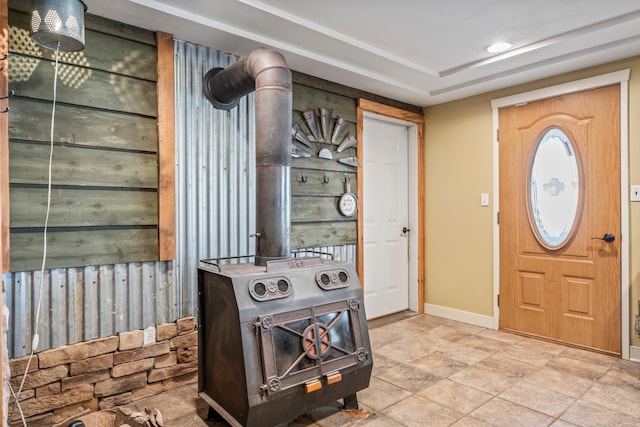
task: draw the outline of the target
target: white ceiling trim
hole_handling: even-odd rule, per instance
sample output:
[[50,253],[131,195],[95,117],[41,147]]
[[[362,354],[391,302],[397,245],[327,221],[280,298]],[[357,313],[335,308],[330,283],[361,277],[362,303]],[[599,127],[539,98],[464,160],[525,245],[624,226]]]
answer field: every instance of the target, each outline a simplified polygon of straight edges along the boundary
[[444,77],[460,73],[475,68],[477,68],[533,51],[542,48],[553,45],[581,36],[640,18],[640,10],[639,10],[601,21],[569,31],[541,40],[526,45],[488,58],[472,62],[448,69],[441,72],[439,76]]
[[571,58],[577,58],[594,53],[598,53],[603,50],[609,49],[640,41],[640,35],[608,43],[603,44],[565,54],[560,55],[523,66],[496,73],[477,79],[466,81],[463,83],[446,87],[428,92],[432,96],[440,95],[499,79],[507,77],[512,75],[529,71],[564,61]]
[[156,10],[162,13],[181,18],[204,26],[222,31],[285,51],[316,61],[384,83],[403,89],[428,95],[428,91],[423,88],[416,87],[378,73],[372,72],[369,69],[360,67],[322,55],[316,54],[308,50],[286,43],[229,25],[213,19],[204,17],[154,0],[128,0],[132,3],[145,7]]
[[440,77],[440,73],[434,70],[403,58],[391,53],[326,27],[312,22],[301,17],[269,5],[257,0],[237,0],[240,2],[257,9],[297,25],[302,26],[317,33],[322,36],[327,36],[350,45],[358,49],[363,50],[409,68],[429,75],[435,77]]

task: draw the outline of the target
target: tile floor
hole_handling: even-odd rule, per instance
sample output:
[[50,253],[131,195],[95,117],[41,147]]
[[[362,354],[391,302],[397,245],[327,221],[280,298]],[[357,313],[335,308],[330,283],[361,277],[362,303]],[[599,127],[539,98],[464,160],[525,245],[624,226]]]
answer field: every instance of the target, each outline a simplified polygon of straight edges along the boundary
[[[354,415],[339,411],[339,403],[320,408],[289,423],[289,427],[306,426],[334,427],[355,425],[368,427],[423,426],[640,426],[640,364],[616,358],[426,315],[415,315],[391,322],[375,321],[371,323],[370,335],[374,356],[374,368],[369,388],[357,393],[362,411]],[[207,406],[196,396],[196,386],[192,385],[165,396],[156,396],[167,408],[167,399],[180,400],[183,409],[164,413],[168,426],[227,426],[224,422],[201,421],[207,413]],[[153,402],[140,401],[139,406],[153,406]]]

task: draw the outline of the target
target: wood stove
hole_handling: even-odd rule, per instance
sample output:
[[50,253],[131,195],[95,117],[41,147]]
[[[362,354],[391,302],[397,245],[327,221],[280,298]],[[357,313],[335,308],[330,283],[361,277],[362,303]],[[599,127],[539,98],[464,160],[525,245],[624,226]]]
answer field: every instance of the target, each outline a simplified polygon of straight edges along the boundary
[[249,264],[223,265],[204,262],[199,270],[200,325],[199,334],[199,395],[233,426],[270,426],[290,420],[319,406],[344,398],[347,408],[357,409],[356,392],[368,387],[373,362],[370,348],[360,283],[351,263],[329,261],[313,257],[268,262],[266,267]]
[[240,97],[256,90],[256,182],[257,206],[255,263],[238,263],[233,259],[202,261],[198,271],[199,309],[199,393],[209,406],[234,426],[273,426],[341,398],[347,409],[358,409],[356,392],[368,387],[373,363],[360,282],[352,263],[325,260],[319,257],[292,258],[290,247],[290,176],[291,112],[292,108],[291,73],[284,59],[279,53],[264,49],[257,49],[226,69],[212,69],[206,75],[203,83],[205,96],[216,108],[230,109],[236,106]]

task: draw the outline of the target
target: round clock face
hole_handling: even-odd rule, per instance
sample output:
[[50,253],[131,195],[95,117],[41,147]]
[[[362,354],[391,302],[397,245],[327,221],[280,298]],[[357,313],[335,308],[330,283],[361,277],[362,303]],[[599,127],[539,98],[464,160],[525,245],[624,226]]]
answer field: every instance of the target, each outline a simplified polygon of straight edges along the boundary
[[357,209],[357,199],[355,195],[349,192],[342,194],[339,200],[338,205],[341,214],[348,217],[352,216],[356,213]]

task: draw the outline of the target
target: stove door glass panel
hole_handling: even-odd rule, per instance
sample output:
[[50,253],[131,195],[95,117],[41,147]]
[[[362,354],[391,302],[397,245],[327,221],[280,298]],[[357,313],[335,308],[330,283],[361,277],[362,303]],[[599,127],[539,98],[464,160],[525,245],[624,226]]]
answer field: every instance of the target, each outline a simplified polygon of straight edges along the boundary
[[311,324],[311,319],[304,319],[280,325],[276,325],[273,329],[273,334],[276,364],[278,377],[282,377],[286,374],[295,372],[317,366],[317,361],[304,356],[302,344],[304,337],[304,332]]
[[[266,384],[278,383],[277,387],[269,387],[269,392],[275,392],[319,378],[330,372],[342,369],[363,362],[358,358],[362,341],[360,329],[356,327],[363,312],[354,308],[349,299],[265,316],[260,324],[259,332],[262,348],[262,359]],[[269,318],[269,322],[263,321]]]
[[327,358],[329,360],[347,355],[355,351],[354,340],[350,318],[348,311],[342,311],[335,313],[329,313],[317,316],[319,322],[328,326],[331,339],[331,350]]

